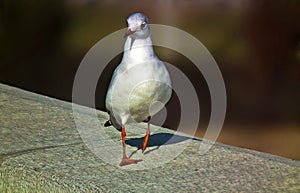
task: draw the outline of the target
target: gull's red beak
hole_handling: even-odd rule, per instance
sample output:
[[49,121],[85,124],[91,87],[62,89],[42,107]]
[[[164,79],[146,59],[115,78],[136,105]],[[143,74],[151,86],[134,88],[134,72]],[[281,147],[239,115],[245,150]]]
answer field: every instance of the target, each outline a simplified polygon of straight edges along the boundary
[[133,31],[130,29],[128,29],[124,36],[125,39],[126,37],[131,35],[132,34],[136,32],[134,31]]

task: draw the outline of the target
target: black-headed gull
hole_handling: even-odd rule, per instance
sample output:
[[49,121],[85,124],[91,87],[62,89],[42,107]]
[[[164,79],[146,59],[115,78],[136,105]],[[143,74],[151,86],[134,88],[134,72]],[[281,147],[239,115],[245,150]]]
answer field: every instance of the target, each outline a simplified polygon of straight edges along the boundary
[[149,21],[147,17],[141,13],[134,13],[128,17],[127,21],[128,25],[128,29],[125,35],[126,40],[124,48],[124,52],[122,60],[114,72],[106,96],[106,108],[110,115],[110,120],[105,124],[107,125],[111,124],[116,128],[121,131],[123,150],[123,158],[119,166],[134,164],[142,160],[136,160],[126,157],[126,151],[125,140],[126,138],[125,125],[132,122],[141,122],[147,120],[148,122],[148,128],[142,146],[142,152],[146,149],[150,134],[150,126],[149,122],[152,116],[162,109],[169,100],[171,96],[172,92],[170,76],[164,64],[155,54],[152,45]]

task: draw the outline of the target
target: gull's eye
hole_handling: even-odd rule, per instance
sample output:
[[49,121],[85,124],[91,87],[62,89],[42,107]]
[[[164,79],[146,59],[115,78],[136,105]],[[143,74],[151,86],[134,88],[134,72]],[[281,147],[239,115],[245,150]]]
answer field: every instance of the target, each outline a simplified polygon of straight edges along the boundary
[[144,29],[146,26],[146,22],[143,22],[141,25],[141,29]]

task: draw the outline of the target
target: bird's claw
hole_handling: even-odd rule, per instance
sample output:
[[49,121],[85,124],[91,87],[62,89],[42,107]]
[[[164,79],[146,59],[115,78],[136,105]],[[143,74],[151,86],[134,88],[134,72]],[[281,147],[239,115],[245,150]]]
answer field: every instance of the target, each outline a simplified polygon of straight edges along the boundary
[[123,158],[120,163],[119,166],[123,166],[133,164],[138,164],[136,163],[143,161],[141,160],[137,160],[129,158],[125,157],[127,158]]

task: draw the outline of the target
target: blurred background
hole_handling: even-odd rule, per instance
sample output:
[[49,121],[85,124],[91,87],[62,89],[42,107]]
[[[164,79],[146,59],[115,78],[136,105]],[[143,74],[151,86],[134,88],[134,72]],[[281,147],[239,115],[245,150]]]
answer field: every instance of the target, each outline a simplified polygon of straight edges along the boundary
[[[67,101],[71,101],[73,80],[77,69],[81,61],[89,49],[102,38],[115,31],[126,27],[126,18],[133,12],[144,12],[149,18],[151,23],[170,25],[184,30],[194,36],[206,46],[216,60],[223,75],[227,91],[228,105],[225,123],[218,140],[224,143],[266,152],[294,159],[300,160],[300,24],[300,0],[281,0],[277,1],[265,0],[219,0],[205,1],[188,0],[118,1],[72,0],[64,1],[54,0],[34,1],[22,0],[16,1],[0,0],[0,82]],[[185,57],[174,51],[159,47],[154,47],[160,58],[180,68],[190,79],[197,91],[199,97],[201,109],[201,116],[197,136],[203,137],[210,115],[210,96],[205,80],[195,66]],[[118,55],[109,64],[100,78],[95,99],[98,109],[105,110],[104,101],[106,90],[114,68],[120,62],[122,55]],[[179,119],[178,99],[175,94],[167,107],[168,115],[165,126],[175,130]]]

